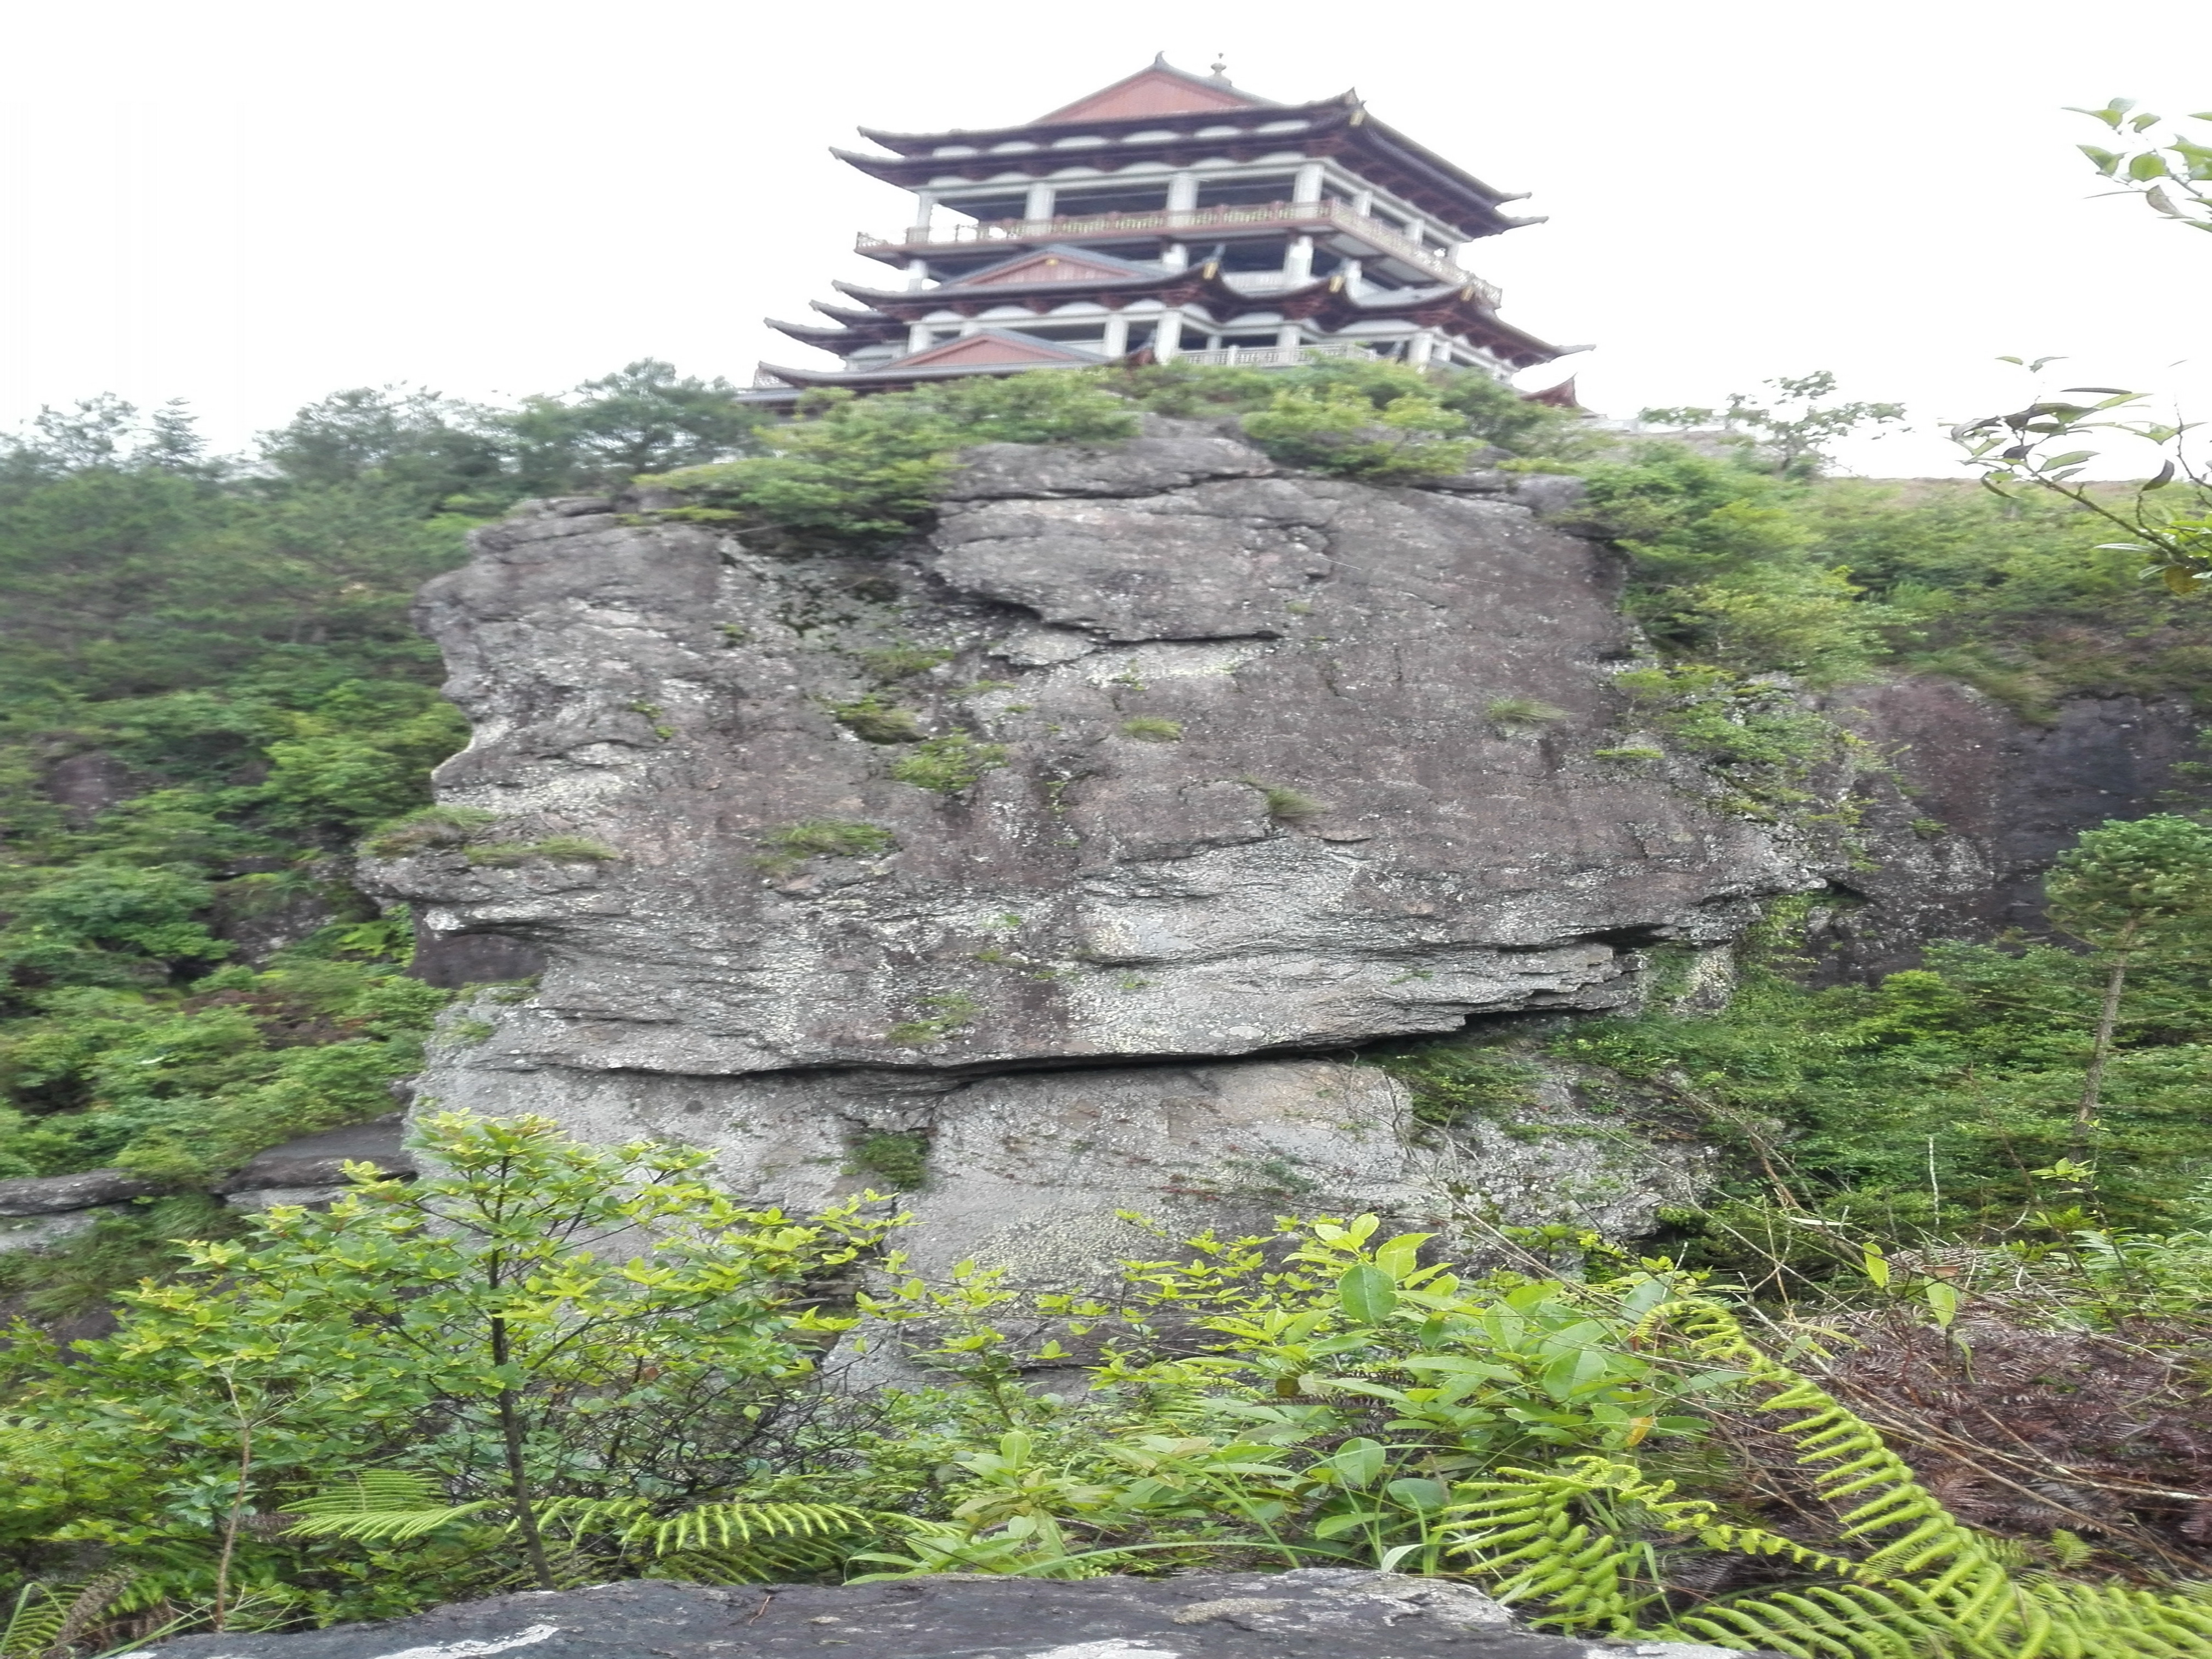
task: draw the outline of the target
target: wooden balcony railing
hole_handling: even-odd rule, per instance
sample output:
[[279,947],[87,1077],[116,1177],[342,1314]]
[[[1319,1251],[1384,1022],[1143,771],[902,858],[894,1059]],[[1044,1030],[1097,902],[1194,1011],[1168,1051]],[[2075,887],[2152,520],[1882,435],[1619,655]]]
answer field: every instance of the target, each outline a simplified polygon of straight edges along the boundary
[[1332,342],[1288,346],[1230,346],[1220,349],[1182,351],[1176,354],[1176,361],[1197,367],[1293,367],[1307,362],[1328,359],[1376,356],[1370,345]]
[[1493,309],[1503,300],[1498,289],[1453,261],[1372,216],[1358,213],[1349,204],[1331,199],[1315,203],[1280,203],[1057,217],[1042,220],[1007,220],[909,228],[898,240],[861,233],[856,237],[855,250],[867,254],[974,244],[1061,241],[1127,233],[1158,233],[1192,240],[1210,228],[1339,229],[1443,283],[1472,286]]

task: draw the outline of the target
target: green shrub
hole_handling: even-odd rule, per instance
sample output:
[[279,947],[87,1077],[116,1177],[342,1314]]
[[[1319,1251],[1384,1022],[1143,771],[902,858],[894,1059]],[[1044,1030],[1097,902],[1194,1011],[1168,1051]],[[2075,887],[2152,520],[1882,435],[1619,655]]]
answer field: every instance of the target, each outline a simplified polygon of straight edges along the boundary
[[35,1012],[0,1030],[0,1081],[17,1111],[0,1132],[0,1163],[10,1174],[52,1176],[116,1164],[163,1180],[198,1180],[236,1166],[259,1149],[304,1133],[386,1115],[394,1109],[389,1086],[422,1066],[422,1039],[449,995],[377,963],[295,958],[269,972],[227,968],[191,986],[187,996],[89,987],[51,990],[39,996]]
[[375,858],[401,858],[420,851],[462,846],[477,836],[497,818],[495,814],[483,810],[446,805],[434,805],[419,809],[377,830],[362,845],[363,853]]
[[640,479],[641,483],[697,492],[711,505],[731,507],[757,522],[836,540],[866,542],[903,535],[928,516],[963,447],[990,442],[1097,442],[1127,437],[1137,428],[1131,407],[1085,379],[1060,374],[1032,374],[958,381],[913,392],[855,398],[842,390],[816,391],[800,401],[799,419],[766,435],[774,453]]
[[1248,776],[1239,781],[1263,793],[1267,811],[1271,817],[1285,823],[1303,823],[1322,816],[1329,810],[1328,804],[1297,788],[1283,785],[1271,784]]
[[1399,396],[1379,409],[1354,386],[1333,386],[1316,391],[1295,386],[1277,392],[1266,408],[1243,417],[1243,431],[1271,458],[1283,464],[1334,475],[1382,482],[1452,473],[1464,469],[1474,446],[1464,438],[1467,421],[1419,391]]
[[854,820],[812,819],[766,831],[759,838],[767,850],[755,863],[770,873],[781,875],[793,872],[808,859],[817,857],[872,858],[894,849],[897,844],[892,832],[878,825]]
[[928,739],[893,763],[889,773],[896,780],[946,796],[967,790],[989,773],[1005,767],[1007,755],[1006,745],[980,742],[963,731]]
[[830,706],[831,715],[865,742],[886,745],[921,742],[925,735],[914,712],[884,702],[877,694],[870,693],[856,700]]
[[[1717,799],[1727,810],[1764,819],[1788,816],[1812,799],[1804,787],[1818,769],[1863,747],[1858,738],[1825,716],[1801,706],[1789,688],[1711,665],[1680,663],[1618,674],[1614,682],[1629,694],[1636,717],[1650,725],[1701,762],[1722,787]],[[1633,747],[1599,751],[1610,759],[1639,759],[1650,757]]]
[[1183,728],[1181,722],[1160,717],[1139,716],[1123,720],[1119,728],[1122,735],[1142,741],[1161,743],[1176,742],[1182,738]]
[[854,1146],[847,1173],[880,1179],[892,1193],[916,1193],[927,1187],[929,1173],[930,1138],[925,1131],[874,1131],[861,1137]]
[[1569,712],[1541,700],[1528,697],[1510,696],[1492,700],[1485,707],[1484,716],[1504,736],[1534,734],[1547,726],[1571,718]]
[[1489,1046],[1455,1040],[1380,1054],[1373,1062],[1408,1085],[1416,1121],[1446,1130],[1474,1121],[1514,1123],[1516,1109],[1534,1103],[1537,1098],[1538,1071],[1529,1059]]

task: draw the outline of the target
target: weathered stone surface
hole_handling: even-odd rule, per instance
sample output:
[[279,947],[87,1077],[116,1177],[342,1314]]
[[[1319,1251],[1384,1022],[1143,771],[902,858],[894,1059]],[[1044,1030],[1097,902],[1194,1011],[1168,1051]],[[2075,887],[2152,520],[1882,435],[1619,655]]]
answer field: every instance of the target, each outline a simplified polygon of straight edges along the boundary
[[[416,1172],[415,1158],[403,1146],[405,1130],[403,1115],[396,1113],[388,1117],[302,1136],[262,1152],[218,1185],[217,1191],[234,1195],[288,1189],[336,1188],[345,1184],[347,1163],[368,1164],[387,1175],[410,1175]],[[296,1198],[272,1201],[297,1202]]]
[[155,1187],[120,1170],[102,1169],[72,1175],[0,1180],[0,1217],[27,1217],[57,1214],[112,1204],[154,1192]]
[[426,926],[417,928],[414,954],[407,969],[409,976],[442,988],[457,989],[467,985],[522,980],[538,975],[546,966],[543,951],[495,933],[441,934]]
[[1193,1574],[1163,1579],[1107,1578],[1073,1582],[952,1576],[845,1587],[790,1586],[719,1589],[643,1580],[568,1592],[524,1593],[453,1605],[394,1622],[282,1635],[240,1633],[179,1638],[149,1650],[174,1659],[443,1659],[510,1652],[549,1659],[759,1659],[841,1650],[873,1659],[1412,1659],[1430,1654],[1491,1659],[1735,1659],[1737,1651],[1700,1644],[1609,1642],[1531,1634],[1513,1626],[1498,1603],[1465,1586],[1395,1574],[1310,1568],[1281,1574]]
[[1822,907],[1811,942],[1829,977],[1865,976],[1913,965],[1922,943],[1942,938],[1987,939],[2009,929],[2043,931],[2042,876],[2079,833],[2106,822],[2205,804],[2207,787],[2175,769],[2205,754],[2198,737],[2203,718],[2185,704],[2121,697],[2076,699],[2062,705],[2048,725],[2028,722],[1972,688],[1948,680],[1903,676],[1846,690],[1832,699],[1832,714],[1865,736],[1895,772],[1892,786],[1871,791],[1861,833],[1869,855],[1856,866],[1832,872],[1836,903]]
[[1158,1255],[1159,1237],[1123,1218],[1133,1212],[1181,1238],[1202,1231],[1267,1232],[1283,1212],[1378,1213],[1458,1238],[1475,1218],[1522,1224],[1568,1219],[1616,1237],[1649,1231],[1657,1203],[1690,1199],[1703,1187],[1711,1154],[1692,1140],[1653,1139],[1632,1120],[1595,1114],[1575,1098],[1565,1073],[1547,1074],[1514,1129],[1475,1122],[1445,1133],[1416,1127],[1405,1086],[1377,1067],[1310,1059],[1037,1071],[975,1076],[875,1067],[722,1078],[514,1066],[488,1045],[443,1048],[421,1084],[425,1098],[492,1115],[541,1113],[589,1140],[672,1139],[714,1150],[713,1177],[727,1189],[805,1209],[897,1183],[867,1161],[872,1137],[911,1137],[927,1150],[927,1181],[900,1196],[915,1223],[899,1240],[915,1270],[936,1279],[969,1257],[1005,1268],[1017,1286],[1060,1291],[1114,1283],[1117,1261]]
[[122,1205],[100,1206],[53,1214],[0,1218],[0,1255],[51,1249],[93,1227],[103,1217],[122,1212]]
[[[459,850],[433,851],[372,872],[442,935],[500,934],[547,952],[537,997],[501,1017],[486,1048],[501,1063],[711,1076],[823,1066],[975,1067],[1115,1058],[1228,1056],[1456,1028],[1471,1012],[1620,1005],[1644,941],[1727,938],[1761,896],[1808,884],[1807,873],[1758,826],[1716,816],[1657,776],[1595,758],[1617,707],[1607,671],[1630,650],[1601,556],[1506,502],[1285,476],[1218,434],[1139,439],[1110,467],[1097,451],[987,450],[933,538],[884,559],[772,559],[690,524],[626,525],[599,502],[550,503],[480,535],[478,559],[426,590],[423,620],[444,646],[476,738],[440,775],[442,799],[500,814],[500,839],[586,836],[619,850],[620,861],[471,866]],[[1007,764],[949,798],[889,775],[910,745],[863,743],[830,712],[869,693],[913,712],[921,730],[1006,745]],[[820,818],[878,824],[897,843],[882,854],[775,862],[777,830]],[[1498,731],[1483,711],[1506,696],[1540,699],[1569,712],[1539,740]],[[864,653],[904,644],[955,653],[919,674]]]

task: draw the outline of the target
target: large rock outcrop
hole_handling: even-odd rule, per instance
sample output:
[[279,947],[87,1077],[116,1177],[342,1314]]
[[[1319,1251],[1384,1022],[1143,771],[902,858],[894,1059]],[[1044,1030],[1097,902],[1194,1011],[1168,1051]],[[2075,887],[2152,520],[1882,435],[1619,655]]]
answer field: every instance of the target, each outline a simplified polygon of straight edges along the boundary
[[[982,452],[933,537],[882,557],[771,558],[696,524],[631,522],[594,502],[555,503],[480,535],[478,558],[426,590],[424,611],[477,736],[440,774],[441,799],[494,812],[511,843],[566,835],[603,842],[619,859],[472,862],[468,848],[431,849],[375,872],[442,934],[500,933],[542,948],[549,963],[536,999],[495,1041],[515,1062],[713,1076],[857,1064],[943,1068],[1310,1049],[1459,1026],[1471,1013],[1619,1005],[1643,944],[1728,938],[1759,898],[1807,884],[1806,872],[1755,826],[1712,813],[1655,772],[1602,757],[1617,706],[1607,671],[1631,652],[1602,556],[1510,502],[1272,474],[1257,453],[1216,436],[1142,438],[1104,453],[1004,447]],[[1002,765],[947,794],[897,778],[926,734]],[[860,825],[844,855],[804,856],[805,826]],[[1516,725],[1491,711],[1515,699],[1553,707],[1561,719]]]
[[1568,1219],[1629,1232],[1700,1182],[1700,1149],[1553,1072],[1514,1133],[1414,1124],[1404,1088],[1345,1051],[1495,1015],[1617,1008],[1637,999],[1648,946],[1709,946],[1692,986],[1725,988],[1725,946],[1766,897],[1822,890],[1814,940],[1834,975],[1908,966],[1920,942],[2032,920],[2034,872],[2078,829],[2152,809],[2191,737],[2185,712],[2117,701],[2069,706],[2054,728],[2034,728],[1959,685],[1908,678],[1848,691],[1830,709],[1888,763],[1828,784],[1856,797],[1859,829],[1820,842],[1713,809],[1709,781],[1686,761],[1653,761],[1612,680],[1635,652],[1607,554],[1547,524],[1571,510],[1574,480],[1487,474],[1391,489],[1285,472],[1215,427],[1156,421],[1122,445],[974,450],[931,532],[875,555],[753,545],[667,501],[535,502],[477,536],[476,560],[425,590],[421,619],[443,647],[475,738],[438,775],[441,800],[480,816],[367,872],[427,922],[423,971],[447,984],[544,969],[534,989],[479,994],[449,1024],[421,1090],[448,1105],[545,1112],[598,1139],[665,1135],[712,1147],[732,1188],[799,1205],[931,1172],[915,1251],[924,1263],[981,1251],[1050,1280],[1144,1247],[1121,1214],[1234,1228],[1286,1209],[1375,1207],[1428,1218]]
[[992,1249],[1049,1278],[1130,1250],[1124,1209],[1200,1224],[1240,1225],[1289,1208],[1358,1207],[1635,1227],[1698,1179],[1698,1156],[1581,1109],[1556,1079],[1559,1137],[1414,1133],[1404,1087],[1342,1052],[1375,1039],[1457,1030],[1474,1015],[1618,1007],[1635,998],[1644,946],[1729,939],[1765,898],[1820,879],[1771,831],[1704,805],[1692,773],[1606,755],[1624,739],[1610,674],[1633,653],[1607,556],[1508,497],[1508,484],[1427,492],[1280,474],[1259,453],[1207,428],[1162,422],[1119,447],[975,451],[933,532],[878,555],[780,556],[703,523],[586,501],[539,503],[479,535],[476,561],[426,589],[422,609],[476,735],[438,776],[442,801],[490,816],[370,869],[385,892],[410,900],[441,943],[504,938],[544,953],[535,991],[481,994],[451,1024],[422,1092],[485,1112],[544,1111],[599,1139],[667,1134],[714,1147],[732,1187],[799,1204],[884,1180],[866,1147],[902,1135],[929,1156],[921,1256]]

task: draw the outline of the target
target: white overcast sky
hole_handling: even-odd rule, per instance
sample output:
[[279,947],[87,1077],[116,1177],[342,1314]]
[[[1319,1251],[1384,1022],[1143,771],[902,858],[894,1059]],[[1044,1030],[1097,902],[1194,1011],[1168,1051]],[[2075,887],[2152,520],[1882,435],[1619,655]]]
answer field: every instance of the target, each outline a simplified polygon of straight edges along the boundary
[[[1853,396],[1903,400],[1924,428],[2003,405],[2021,389],[1996,356],[2064,354],[2058,382],[2156,386],[2209,407],[2212,237],[2158,222],[2136,200],[2101,199],[2073,146],[2097,131],[2060,107],[2126,94],[2170,112],[2212,107],[2212,4],[2150,0],[2108,13],[2075,0],[1863,0],[1849,7],[1784,0],[1585,0],[1063,3],[879,0],[805,5],[702,0],[375,0],[7,1],[5,143],[9,178],[0,426],[84,394],[189,399],[225,447],[336,387],[406,381],[473,398],[559,389],[645,355],[744,381],[758,359],[809,360],[758,319],[801,317],[832,280],[882,273],[849,252],[853,232],[902,224],[908,198],[830,160],[859,124],[914,131],[1027,119],[1140,67],[1158,49],[1198,70],[1222,52],[1239,85],[1288,101],[1358,88],[1376,114],[1552,218],[1472,248],[1468,262],[1506,289],[1510,319],[1553,340],[1596,343],[1577,364],[1584,402],[1614,416],[1654,403],[1711,402],[1769,375],[1832,368]],[[1934,437],[1896,439],[1852,455],[1865,471],[1942,473],[1950,453]]]

